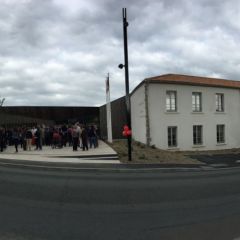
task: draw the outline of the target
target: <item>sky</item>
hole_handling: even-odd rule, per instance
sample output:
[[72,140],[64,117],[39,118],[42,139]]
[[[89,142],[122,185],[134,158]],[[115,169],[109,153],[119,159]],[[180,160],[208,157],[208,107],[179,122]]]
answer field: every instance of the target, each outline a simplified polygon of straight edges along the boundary
[[124,69],[119,69],[118,65],[124,62],[122,14],[122,8],[126,6],[129,24],[128,31],[129,70],[130,90],[132,90],[145,78],[169,73],[182,74],[240,80],[240,0],[124,0],[0,0],[0,99],[5,97],[5,106],[100,106],[105,103],[105,81],[108,71],[110,75],[111,100],[117,99],[125,94]]

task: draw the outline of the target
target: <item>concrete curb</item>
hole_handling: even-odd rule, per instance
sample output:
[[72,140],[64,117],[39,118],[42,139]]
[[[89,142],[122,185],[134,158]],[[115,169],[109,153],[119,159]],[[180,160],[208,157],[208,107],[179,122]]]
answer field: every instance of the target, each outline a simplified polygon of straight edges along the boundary
[[201,164],[141,164],[114,164],[102,163],[98,164],[88,163],[60,163],[46,162],[23,160],[18,160],[0,159],[0,167],[17,168],[29,169],[34,170],[46,170],[50,171],[55,170],[62,171],[85,172],[145,172],[160,172],[164,173],[181,172],[193,172],[212,171],[232,169],[240,168],[240,165],[232,167],[223,167],[215,168],[207,165]]

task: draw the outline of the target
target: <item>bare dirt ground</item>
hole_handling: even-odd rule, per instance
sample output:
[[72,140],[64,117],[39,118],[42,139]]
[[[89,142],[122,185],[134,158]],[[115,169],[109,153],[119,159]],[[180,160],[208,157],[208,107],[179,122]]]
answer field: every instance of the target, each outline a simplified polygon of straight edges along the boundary
[[[185,154],[184,152],[173,152],[162,150],[152,147],[148,147],[144,144],[137,142],[133,141],[132,148],[132,163],[153,163],[174,164],[203,164],[197,160],[192,158],[187,155],[193,155],[189,153]],[[118,153],[119,159],[122,163],[128,163],[127,140],[115,140],[112,144],[108,144]]]
[[[225,150],[219,150],[197,151],[177,151],[173,152],[159,149],[152,147],[148,147],[144,144],[137,142],[133,141],[132,148],[132,163],[152,163],[175,164],[204,164],[193,157],[195,156],[206,155],[211,156],[221,154],[240,154],[240,148],[229,149]],[[112,144],[108,144],[118,153],[119,159],[122,163],[128,163],[127,146],[127,140],[115,140]]]

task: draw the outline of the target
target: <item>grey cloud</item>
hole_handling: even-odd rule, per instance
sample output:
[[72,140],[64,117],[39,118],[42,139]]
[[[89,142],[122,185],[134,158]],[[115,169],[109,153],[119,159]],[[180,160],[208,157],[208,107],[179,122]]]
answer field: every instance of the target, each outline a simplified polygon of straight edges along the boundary
[[105,101],[105,80],[107,72],[110,72],[111,82],[111,95],[112,99],[122,96],[125,90],[124,85],[124,71],[117,68],[118,64],[123,62],[122,17],[122,7],[127,7],[129,24],[129,46],[130,86],[132,90],[140,81],[147,77],[168,73],[181,73],[194,75],[213,76],[235,79],[240,79],[240,56],[238,52],[239,32],[240,26],[238,16],[240,5],[237,0],[224,1],[212,0],[191,1],[187,0],[151,0],[125,0],[121,1],[111,0],[66,1],[62,0],[34,0],[22,1],[18,0],[12,3],[3,2],[0,9],[0,94],[6,96],[6,105],[102,105]]

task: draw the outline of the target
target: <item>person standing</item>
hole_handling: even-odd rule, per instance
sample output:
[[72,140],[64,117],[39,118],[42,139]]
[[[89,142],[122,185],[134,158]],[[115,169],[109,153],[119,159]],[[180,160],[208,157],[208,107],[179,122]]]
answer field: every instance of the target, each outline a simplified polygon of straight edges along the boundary
[[33,137],[31,129],[28,129],[26,132],[26,150],[27,150],[31,151],[32,139]]
[[40,140],[41,147],[46,144],[45,141],[45,127],[43,124],[40,128],[40,130],[41,142]]
[[44,135],[43,129],[40,125],[38,128],[39,134],[39,150],[42,150],[43,140],[43,135],[44,137],[43,133]]
[[37,129],[35,133],[35,140],[36,146],[35,150],[41,150],[42,149],[41,146],[41,141],[40,143],[41,139],[41,135],[39,127],[37,127]]
[[73,141],[72,136],[72,130],[73,130],[71,126],[69,126],[67,130],[67,137],[68,141],[67,139],[69,146],[69,147],[72,146],[72,139]]
[[99,128],[96,126],[98,125],[94,125],[96,136],[96,147],[100,146],[99,145],[98,143],[99,135],[100,135]]
[[26,131],[27,131],[26,127],[23,127],[21,131],[22,135],[21,136],[22,140],[21,141],[23,150],[26,151],[27,150],[26,143]]
[[14,128],[12,134],[12,139],[15,147],[16,153],[18,152],[19,138],[19,133],[17,129],[18,128]]
[[83,126],[82,129],[81,137],[82,139],[83,151],[85,151],[85,149],[88,150],[88,136],[86,128]]
[[65,148],[66,147],[67,139],[67,130],[68,130],[66,125],[64,124],[61,129],[62,131],[62,144]]
[[96,132],[94,126],[91,126],[88,133],[89,138],[90,148],[94,147],[95,149],[96,147]]
[[79,136],[76,125],[74,125],[72,132],[73,146],[73,151],[77,151],[78,144]]
[[82,148],[82,142],[81,138],[82,128],[78,122],[77,126],[77,130],[79,138],[78,141],[78,147],[81,148]]

